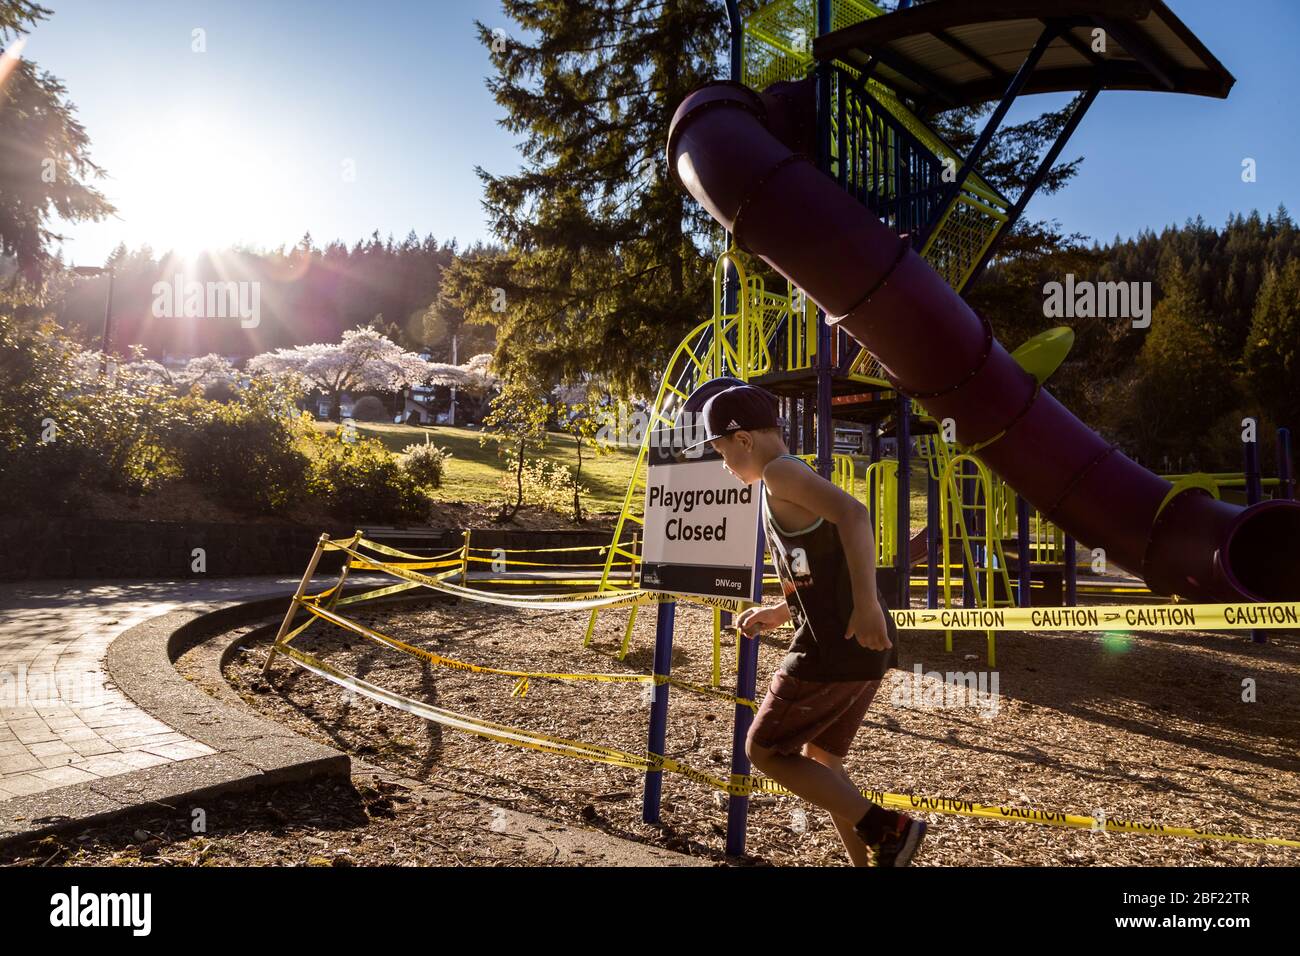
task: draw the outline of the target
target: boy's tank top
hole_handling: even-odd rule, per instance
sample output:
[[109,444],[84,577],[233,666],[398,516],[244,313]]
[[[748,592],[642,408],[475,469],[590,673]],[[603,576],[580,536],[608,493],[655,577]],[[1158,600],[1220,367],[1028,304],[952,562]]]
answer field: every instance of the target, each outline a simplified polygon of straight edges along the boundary
[[[878,594],[893,647],[883,652],[863,647],[855,638],[844,639],[853,606],[851,574],[836,524],[820,518],[806,528],[791,530],[781,528],[774,517],[764,487],[763,518],[768,544],[790,612],[795,635],[780,669],[794,677],[817,682],[882,679],[889,667],[897,667],[898,630],[882,597]],[[792,454],[781,456],[808,464]]]

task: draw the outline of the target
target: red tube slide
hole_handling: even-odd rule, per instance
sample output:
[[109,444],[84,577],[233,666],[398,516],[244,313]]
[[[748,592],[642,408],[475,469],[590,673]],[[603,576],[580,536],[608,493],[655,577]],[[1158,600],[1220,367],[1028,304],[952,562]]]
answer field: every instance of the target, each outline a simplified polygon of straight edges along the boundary
[[811,162],[810,83],[782,84],[763,94],[725,80],[694,90],[675,112],[668,141],[668,162],[681,184],[748,250],[807,293],[827,314],[881,361],[899,391],[920,401],[934,418],[955,420],[959,444],[978,447],[976,454],[1049,519],[1090,549],[1103,548],[1106,560],[1141,576],[1153,591],[1197,601],[1223,602],[1300,600],[1300,501],[1271,500],[1246,508],[1219,501],[1201,489],[1189,489],[1171,497],[1171,484],[1141,467],[1089,429],[1023,370],[995,339],[987,319],[974,311],[909,245]]

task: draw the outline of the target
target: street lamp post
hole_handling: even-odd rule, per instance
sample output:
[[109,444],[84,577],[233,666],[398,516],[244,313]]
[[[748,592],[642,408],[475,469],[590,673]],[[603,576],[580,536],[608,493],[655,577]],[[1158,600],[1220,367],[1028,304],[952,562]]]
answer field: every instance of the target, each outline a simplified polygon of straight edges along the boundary
[[[449,425],[454,427],[456,414],[456,402],[457,390],[454,384],[451,387],[451,400],[449,412]],[[452,365],[458,365],[457,350],[457,335],[453,332],[452,345]]]
[[85,266],[81,267],[73,267],[71,271],[80,276],[87,277],[93,277],[108,273],[108,287],[105,305],[101,346],[101,350],[105,357],[105,366],[110,353],[112,330],[112,305],[114,274],[112,267],[104,267]]

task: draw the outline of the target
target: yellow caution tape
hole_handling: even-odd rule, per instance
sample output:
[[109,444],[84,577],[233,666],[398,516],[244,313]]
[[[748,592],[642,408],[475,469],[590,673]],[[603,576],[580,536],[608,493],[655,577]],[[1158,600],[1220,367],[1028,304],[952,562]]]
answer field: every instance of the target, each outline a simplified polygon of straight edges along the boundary
[[[640,683],[669,684],[678,688],[723,700],[733,704],[738,703],[757,711],[757,705],[754,701],[663,675],[521,671],[467,663],[414,646],[362,624],[343,617],[311,602],[303,601],[303,606],[313,615],[381,645],[403,652],[432,664],[466,672],[514,677],[518,678],[512,696],[525,696],[529,678],[612,683]],[[286,637],[285,643],[305,629],[305,625]]]
[[[470,600],[520,609],[543,607],[554,610],[585,610],[659,603],[682,600],[734,613],[738,613],[754,603],[744,598],[681,596],[656,591],[607,589],[577,594],[508,595],[483,591],[445,583],[446,579],[459,576],[465,563],[461,560],[445,562],[453,569],[432,577],[420,574],[410,568],[418,566],[430,567],[423,558],[357,537],[356,543],[382,553],[410,559],[413,564],[398,564],[380,561],[357,552],[352,545],[353,539],[329,540],[324,547],[343,551],[351,557],[350,566],[359,569],[380,571]],[[494,579],[489,583],[579,585],[591,583],[578,579],[525,580],[521,579]],[[583,550],[576,548],[552,550]]]
[[[1200,829],[1106,817],[1102,818],[1022,807],[1012,807],[982,804],[958,798],[918,796],[867,790],[862,794],[873,802],[898,810],[942,813],[977,818],[1036,823],[1059,827],[1100,831],[1172,836],[1300,848],[1300,840],[1268,837],[1251,837],[1239,834],[1221,833]],[[792,792],[767,778],[761,778],[753,789],[766,793],[795,796]]]
[[[591,571],[585,578],[553,578],[509,577],[475,578],[477,584],[501,584],[517,586],[590,586],[594,580],[599,580],[600,574]],[[630,585],[635,585],[635,580],[624,574],[610,574],[609,580],[621,580]],[[609,594],[609,590],[601,592],[593,592],[600,594]],[[528,572],[517,572],[521,575],[530,573]]]
[[[727,780],[699,771],[671,758],[654,754],[644,755],[520,729],[487,720],[469,717],[398,694],[343,672],[287,645],[280,650],[307,670],[362,695],[435,722],[488,739],[562,756],[625,767],[636,770],[672,772],[739,797],[759,793],[795,796],[792,792],[767,778],[734,774]],[[1115,818],[1099,818],[1059,812],[981,804],[956,798],[917,796],[864,789],[863,797],[891,808],[1090,830],[1170,836],[1300,848],[1300,840],[1240,835]]]
[[358,534],[352,538],[327,541],[326,549],[345,550],[358,546],[362,546],[379,553],[415,561],[441,560],[461,555],[463,551],[463,547],[433,557],[417,555],[371,541]]
[[342,606],[367,601],[408,590],[421,586],[417,582],[404,582],[384,587],[342,598],[336,602],[336,606]]
[[313,614],[362,637],[419,658],[431,664],[467,672],[524,678],[542,678],[616,683],[621,682],[630,683],[645,682],[653,678],[640,674],[585,674],[524,671],[491,667],[460,661],[414,646],[331,612],[316,605],[304,605]]
[[320,601],[328,598],[338,590],[339,584],[338,582],[324,591],[317,594],[304,596],[302,600]]
[[518,729],[483,719],[467,717],[393,692],[354,676],[346,674],[317,659],[290,646],[284,646],[279,652],[291,658],[308,670],[364,696],[450,727],[502,742],[511,743],[564,756],[570,756],[631,767],[635,769],[647,769],[646,758],[615,749]]
[[[541,567],[559,569],[602,568],[606,567],[606,562],[568,562],[561,564],[511,559],[500,557],[482,557],[470,555],[466,560],[470,562],[495,565],[499,563],[506,565]],[[610,562],[612,566],[633,564],[630,560]]]
[[[450,560],[404,562],[400,563],[386,562],[379,562],[391,567],[398,567],[410,570],[427,570],[453,567],[458,569],[463,566],[463,561],[458,558]],[[363,567],[355,559],[351,559],[349,563],[352,568]]]
[[982,630],[1005,631],[1038,630],[1069,631],[1105,631],[1210,629],[1275,629],[1300,627],[1300,602],[1277,602],[1273,603],[1137,605],[1108,605],[1060,607],[968,609],[950,608],[893,610],[892,614],[899,630]]
[[[509,553],[554,553],[584,551],[595,550],[603,553],[611,547],[610,545],[588,545],[557,548],[521,549],[510,548],[505,550]],[[492,553],[499,549],[491,548],[469,548],[470,552],[481,552]]]
[[656,592],[640,590],[609,592],[590,592],[578,594],[511,595],[477,590],[447,583],[444,579],[458,575],[460,570],[449,571],[433,577],[406,570],[403,566],[377,561],[346,547],[340,547],[354,559],[354,566],[385,572],[451,594],[485,603],[524,609],[542,606],[556,610],[584,610],[594,608],[659,603],[670,598],[662,597]]

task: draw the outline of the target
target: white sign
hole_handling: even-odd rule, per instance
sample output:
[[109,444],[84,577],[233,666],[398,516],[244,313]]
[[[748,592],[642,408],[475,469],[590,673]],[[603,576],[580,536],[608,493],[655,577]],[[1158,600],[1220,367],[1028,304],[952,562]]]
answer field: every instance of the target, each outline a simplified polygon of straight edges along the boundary
[[647,471],[644,536],[640,586],[645,589],[677,594],[751,600],[760,600],[762,559],[759,509],[763,483],[745,484],[724,469],[721,458],[712,454],[704,460],[652,463]]

